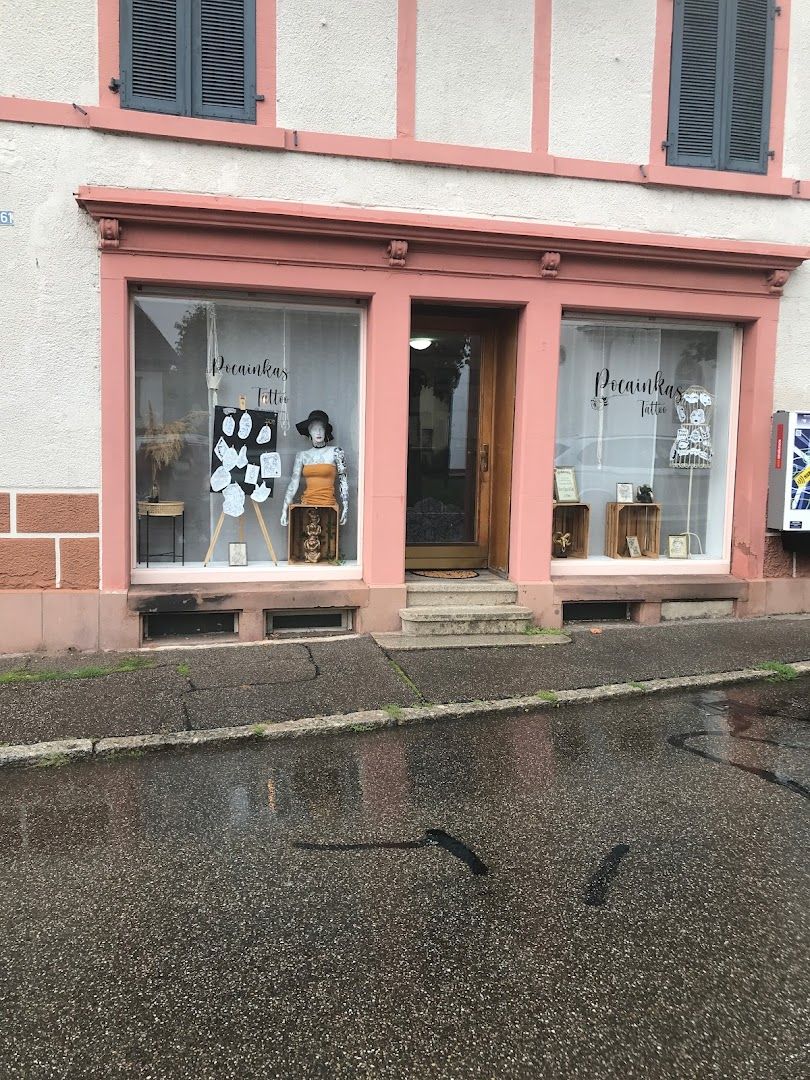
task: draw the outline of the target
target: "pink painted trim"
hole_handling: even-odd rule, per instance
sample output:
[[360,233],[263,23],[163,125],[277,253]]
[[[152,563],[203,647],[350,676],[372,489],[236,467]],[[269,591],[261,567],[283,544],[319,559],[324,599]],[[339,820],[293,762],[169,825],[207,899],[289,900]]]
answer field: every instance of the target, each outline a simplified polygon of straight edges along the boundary
[[669,117],[669,100],[673,22],[673,0],[657,0],[656,33],[654,56],[649,177],[651,182],[678,186],[703,187],[708,189],[772,195],[797,195],[794,180],[782,176],[784,149],[784,134],[787,88],[791,0],[780,0],[781,14],[777,16],[775,24],[773,77],[770,122],[769,148],[774,151],[774,159],[769,161],[767,176],[750,176],[746,174],[696,169],[684,169],[666,165],[666,150],[662,144],[667,140]]
[[532,110],[531,143],[532,150],[544,155],[548,155],[551,66],[552,22],[552,0],[535,0],[533,58],[533,87]]
[[417,4],[417,0],[398,0],[397,65],[397,76],[396,99],[397,117],[396,124],[397,138],[413,140],[415,132]]
[[97,20],[98,44],[98,63],[99,91],[98,102],[99,106],[116,109],[120,108],[120,96],[109,88],[110,80],[114,77],[120,79],[120,58],[119,51],[120,29],[120,0],[98,0]]
[[276,129],[277,67],[277,9],[276,0],[256,0],[256,75],[257,95],[263,95],[265,100],[256,103],[256,124],[259,129]]
[[97,219],[107,217],[154,223],[280,230],[293,234],[335,234],[354,237],[391,238],[392,231],[413,236],[424,242],[457,244],[463,238],[488,246],[538,252],[552,243],[569,251],[593,256],[595,247],[616,256],[718,266],[771,269],[779,265],[791,269],[810,256],[810,246],[787,245],[719,238],[697,238],[667,234],[626,232],[579,226],[548,225],[492,219],[482,219],[315,205],[148,190],[124,189],[85,186],[76,193],[77,202]]
[[101,415],[102,477],[100,517],[101,535],[101,566],[100,589],[107,592],[126,590],[129,584],[129,570],[131,563],[131,506],[130,497],[132,448],[133,444],[130,417],[130,328],[127,281],[107,272],[107,259],[102,257],[100,297],[101,303]]

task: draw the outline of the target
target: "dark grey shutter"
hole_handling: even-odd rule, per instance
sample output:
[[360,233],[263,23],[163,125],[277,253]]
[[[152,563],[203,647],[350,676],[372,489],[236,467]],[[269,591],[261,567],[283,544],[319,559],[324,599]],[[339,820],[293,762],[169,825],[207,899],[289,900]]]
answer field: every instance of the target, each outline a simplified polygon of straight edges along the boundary
[[194,16],[192,87],[192,112],[198,116],[249,121],[255,120],[255,0],[196,0]]
[[763,173],[767,171],[773,55],[774,5],[771,0],[737,0],[732,13],[730,63],[730,81],[724,151],[725,167],[737,171]]
[[763,173],[767,171],[773,52],[773,26],[776,15],[775,0],[676,0],[674,17],[667,164]]
[[674,165],[719,168],[719,121],[722,109],[722,81],[724,36],[721,0],[676,0],[674,17],[667,163]]
[[122,107],[155,112],[181,114],[188,112],[188,37],[187,0],[121,0],[120,14],[121,70]]

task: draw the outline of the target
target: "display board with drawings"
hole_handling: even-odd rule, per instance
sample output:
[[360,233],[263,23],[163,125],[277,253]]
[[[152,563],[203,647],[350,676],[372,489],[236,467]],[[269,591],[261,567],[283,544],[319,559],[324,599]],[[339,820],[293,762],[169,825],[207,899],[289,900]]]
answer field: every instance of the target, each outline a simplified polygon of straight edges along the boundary
[[223,492],[223,512],[235,518],[244,513],[245,497],[249,496],[256,505],[266,501],[273,493],[274,480],[281,475],[280,457],[276,451],[277,441],[277,413],[259,410],[217,405],[214,409],[210,485],[213,492]]

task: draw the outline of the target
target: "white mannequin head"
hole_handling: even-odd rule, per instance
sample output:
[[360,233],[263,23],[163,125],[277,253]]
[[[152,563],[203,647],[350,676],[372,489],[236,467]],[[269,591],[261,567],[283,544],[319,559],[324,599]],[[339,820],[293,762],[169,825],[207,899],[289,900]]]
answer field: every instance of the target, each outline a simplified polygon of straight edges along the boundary
[[319,420],[314,420],[309,425],[308,429],[310,438],[314,447],[320,448],[326,445],[326,432],[324,423]]

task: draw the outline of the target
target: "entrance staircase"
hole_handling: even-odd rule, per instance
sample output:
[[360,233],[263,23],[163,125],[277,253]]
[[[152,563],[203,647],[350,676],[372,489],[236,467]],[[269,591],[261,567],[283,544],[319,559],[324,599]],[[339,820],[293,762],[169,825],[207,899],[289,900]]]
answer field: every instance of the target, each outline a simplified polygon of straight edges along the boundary
[[373,635],[383,647],[393,649],[411,649],[540,644],[544,639],[527,633],[533,626],[533,617],[531,609],[517,605],[517,586],[487,571],[480,571],[479,577],[471,579],[426,579],[407,574],[407,606],[399,611],[402,627],[401,633],[379,634]]

